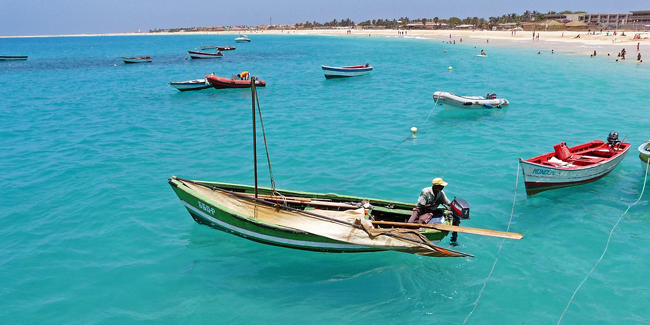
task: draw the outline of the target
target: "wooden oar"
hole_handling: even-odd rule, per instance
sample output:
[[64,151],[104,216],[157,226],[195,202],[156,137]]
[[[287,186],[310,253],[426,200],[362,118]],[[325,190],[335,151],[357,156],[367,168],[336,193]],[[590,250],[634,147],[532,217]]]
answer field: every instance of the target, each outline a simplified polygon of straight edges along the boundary
[[449,225],[437,224],[427,224],[409,223],[399,222],[377,221],[372,221],[373,224],[378,225],[382,225],[399,227],[414,228],[431,228],[443,231],[455,232],[479,235],[518,240],[523,238],[523,235],[517,233],[500,231],[485,229],[465,227]]

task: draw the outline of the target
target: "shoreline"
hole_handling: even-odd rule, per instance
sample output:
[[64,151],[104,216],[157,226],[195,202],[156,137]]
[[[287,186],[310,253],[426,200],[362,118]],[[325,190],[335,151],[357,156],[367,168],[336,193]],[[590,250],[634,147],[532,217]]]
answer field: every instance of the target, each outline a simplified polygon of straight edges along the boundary
[[[190,35],[225,35],[254,34],[281,35],[305,35],[351,37],[374,37],[417,38],[435,40],[446,42],[453,41],[471,45],[481,44],[487,47],[492,45],[503,46],[513,46],[521,48],[530,48],[539,51],[543,50],[588,55],[595,51],[600,52],[605,56],[609,53],[614,56],[624,47],[628,53],[628,61],[636,62],[637,44],[641,53],[650,43],[650,32],[626,32],[626,36],[617,35],[613,36],[611,30],[608,36],[605,32],[588,35],[586,31],[535,31],[535,35],[539,35],[539,39],[533,40],[533,31],[518,31],[514,34],[510,31],[464,30],[406,30],[407,35],[400,35],[401,30],[368,30],[350,29],[349,35],[347,29],[323,30],[266,30],[244,31],[205,31],[197,32],[115,33],[18,36],[0,36],[0,39],[5,38],[79,37],[120,36]],[[633,39],[635,34],[640,34],[641,39]]]

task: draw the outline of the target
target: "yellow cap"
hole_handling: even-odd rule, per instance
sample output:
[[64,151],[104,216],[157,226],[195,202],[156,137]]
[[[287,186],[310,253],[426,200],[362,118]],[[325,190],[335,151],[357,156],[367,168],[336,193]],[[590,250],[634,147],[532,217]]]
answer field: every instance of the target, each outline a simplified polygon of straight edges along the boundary
[[432,185],[434,185],[447,186],[448,184],[441,178],[434,178],[432,181]]

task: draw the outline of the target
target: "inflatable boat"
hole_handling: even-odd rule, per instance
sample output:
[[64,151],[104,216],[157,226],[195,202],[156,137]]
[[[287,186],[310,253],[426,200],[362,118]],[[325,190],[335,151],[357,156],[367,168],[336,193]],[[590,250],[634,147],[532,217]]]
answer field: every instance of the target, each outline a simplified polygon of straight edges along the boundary
[[492,93],[486,95],[487,98],[479,96],[460,96],[447,92],[436,91],[433,95],[434,100],[438,103],[461,107],[472,108],[501,108],[510,104],[507,99],[500,98],[496,98],[496,94]]
[[[226,78],[214,75],[206,75],[205,78],[208,83],[213,87],[217,89],[232,88],[251,88],[251,80],[241,80],[233,78]],[[256,80],[255,83],[256,87],[265,87],[266,85],[265,80]]]

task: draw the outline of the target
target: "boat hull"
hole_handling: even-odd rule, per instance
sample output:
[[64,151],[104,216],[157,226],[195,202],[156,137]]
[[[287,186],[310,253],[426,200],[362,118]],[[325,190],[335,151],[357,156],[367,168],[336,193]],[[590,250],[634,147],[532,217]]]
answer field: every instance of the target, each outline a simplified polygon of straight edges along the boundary
[[218,53],[209,53],[192,51],[188,51],[189,54],[192,59],[213,59],[222,58],[224,54]]
[[[207,75],[205,78],[209,84],[213,87],[217,89],[242,88],[251,88],[251,80],[240,80],[225,78],[213,75]],[[256,80],[255,83],[256,87],[265,87],[266,85],[265,80]]]
[[[339,241],[290,228],[267,223],[257,219],[230,212],[213,203],[210,199],[186,187],[178,179],[171,177],[168,182],[192,217],[197,223],[241,237],[246,239],[265,244],[295,249],[323,252],[341,253],[386,251],[383,247],[357,245]],[[423,235],[432,242],[437,243],[446,236],[449,232],[432,230],[421,231]],[[285,195],[291,196],[305,193],[282,190]],[[259,188],[260,194],[271,194],[270,188]],[[249,192],[253,189],[249,186],[239,186]],[[205,182],[205,184],[218,186],[224,183],[211,183]],[[350,197],[351,201],[362,198]],[[340,199],[340,196],[333,194],[325,194],[335,196]]]
[[247,43],[251,42],[251,40],[247,38],[236,38],[235,41],[237,43]]
[[194,79],[196,80],[192,80],[181,82],[170,82],[169,84],[180,91],[183,91],[198,90],[210,88],[212,86],[204,79]]
[[568,169],[546,166],[526,161],[520,158],[520,162],[523,174],[527,194],[530,195],[553,189],[566,187],[584,184],[598,180],[611,172],[627,155],[629,147],[627,147],[625,151],[613,158],[602,163],[583,168]]
[[222,46],[216,46],[215,48],[220,51],[226,51],[235,50],[236,48],[237,47],[226,46],[220,47]]
[[0,56],[0,61],[12,61],[27,60],[28,56]]
[[639,152],[639,156],[641,163],[642,170],[646,173],[650,174],[650,166],[647,165],[650,164],[650,141],[648,141],[644,143],[638,148]]
[[135,58],[121,57],[121,58],[124,62],[125,63],[129,64],[136,63],[151,63],[153,59],[149,58]]
[[344,78],[360,76],[368,74],[373,70],[373,67],[357,67],[353,68],[349,67],[337,67],[321,66],[325,77],[327,79],[340,78]]
[[500,98],[492,99],[488,99],[478,96],[460,96],[450,93],[437,91],[433,93],[433,98],[437,103],[452,106],[466,108],[478,108],[482,109],[489,108],[499,108],[510,105],[506,99]]

